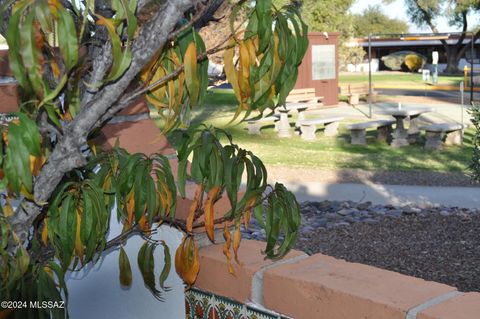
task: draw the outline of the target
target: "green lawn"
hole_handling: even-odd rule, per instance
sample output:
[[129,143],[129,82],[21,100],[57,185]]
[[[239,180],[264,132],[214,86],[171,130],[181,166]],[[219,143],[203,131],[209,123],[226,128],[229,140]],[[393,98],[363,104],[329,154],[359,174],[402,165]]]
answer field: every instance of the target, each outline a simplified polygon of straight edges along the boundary
[[[412,85],[425,83],[422,79],[422,75],[417,73],[403,73],[390,73],[372,74],[372,84],[408,84]],[[368,83],[368,73],[363,74],[353,74],[340,74],[339,79],[339,83]],[[446,76],[440,75],[438,83],[442,85],[453,85],[457,86],[463,80],[463,76]]]
[[194,112],[193,125],[203,122],[222,128],[230,132],[233,136],[235,143],[244,148],[251,150],[267,164],[301,167],[322,168],[359,168],[369,170],[407,170],[450,171],[465,171],[470,159],[472,147],[473,128],[466,131],[464,145],[447,147],[442,151],[425,151],[421,143],[398,149],[393,149],[385,143],[376,143],[373,131],[368,133],[368,146],[355,146],[350,144],[348,133],[341,127],[339,137],[325,137],[321,131],[317,132],[317,139],[313,141],[305,141],[296,135],[291,138],[278,138],[272,126],[263,128],[261,136],[249,135],[246,130],[246,123],[230,123],[236,106],[235,98],[229,89],[213,93],[209,93],[205,102],[205,106]]

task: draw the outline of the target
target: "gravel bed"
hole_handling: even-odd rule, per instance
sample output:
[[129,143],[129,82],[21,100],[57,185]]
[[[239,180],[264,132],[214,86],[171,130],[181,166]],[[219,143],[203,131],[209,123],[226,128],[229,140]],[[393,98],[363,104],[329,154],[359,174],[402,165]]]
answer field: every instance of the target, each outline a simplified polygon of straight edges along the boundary
[[[362,203],[330,201],[302,203],[302,223],[296,248],[310,254],[321,253],[352,262],[357,262],[457,287],[461,291],[480,291],[480,210],[439,206],[409,206],[373,205],[369,202]],[[248,230],[242,229],[244,238],[260,240],[265,240],[265,232],[258,225],[254,219]]]

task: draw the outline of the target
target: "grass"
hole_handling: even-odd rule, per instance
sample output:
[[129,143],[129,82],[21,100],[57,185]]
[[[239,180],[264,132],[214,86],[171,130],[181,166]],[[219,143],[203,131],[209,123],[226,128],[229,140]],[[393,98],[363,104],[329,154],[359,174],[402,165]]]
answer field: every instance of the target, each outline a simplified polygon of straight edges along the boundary
[[437,171],[441,172],[466,171],[471,157],[472,147],[473,129],[466,129],[464,144],[460,146],[449,146],[441,151],[427,151],[422,147],[424,142],[397,149],[392,148],[385,143],[376,142],[373,130],[367,134],[368,146],[357,146],[349,144],[349,136],[347,131],[341,126],[338,137],[325,137],[321,131],[317,132],[317,139],[313,141],[304,141],[299,136],[295,135],[290,138],[279,138],[272,126],[262,128],[262,134],[258,136],[249,135],[246,130],[246,123],[230,123],[236,108],[236,100],[231,91],[225,90],[208,94],[204,107],[193,113],[192,125],[197,125],[201,122],[225,129],[232,134],[235,143],[244,148],[252,151],[268,165],[332,169],[349,168],[356,168],[368,170],[414,170]]
[[[404,73],[397,72],[393,73],[378,73],[372,74],[372,84],[397,84],[422,85],[426,83],[422,79],[422,74],[414,73]],[[339,79],[339,84],[346,83],[364,83],[368,84],[368,73],[354,74],[340,74]],[[438,79],[438,83],[442,85],[447,85],[458,86],[463,80],[463,76],[448,76],[440,75]]]

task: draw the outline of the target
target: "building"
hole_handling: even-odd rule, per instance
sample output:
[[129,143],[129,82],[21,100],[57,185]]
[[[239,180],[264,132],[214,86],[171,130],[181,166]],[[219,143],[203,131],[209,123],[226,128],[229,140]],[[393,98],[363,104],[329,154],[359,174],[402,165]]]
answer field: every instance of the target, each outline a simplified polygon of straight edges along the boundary
[[[402,51],[413,51],[423,55],[427,58],[427,69],[433,70],[432,63],[432,52],[436,51],[439,52],[438,71],[443,73],[447,64],[447,56],[443,45],[441,39],[445,40],[449,46],[455,45],[459,39],[460,34],[435,34],[413,35],[407,35],[394,37],[376,36],[372,36],[371,41],[372,63],[372,72],[389,70],[383,63],[381,58],[395,52]],[[358,45],[363,47],[367,54],[364,62],[356,66],[351,65],[347,66],[348,71],[368,72],[368,51],[369,43],[368,38],[357,38],[352,40],[349,45]],[[470,67],[470,62],[472,53],[469,47],[464,53],[462,58],[459,61],[459,69],[462,70],[464,66]],[[473,56],[473,64],[480,64],[480,39],[477,39],[474,45]],[[468,34],[462,42],[466,44],[470,43],[471,38]]]

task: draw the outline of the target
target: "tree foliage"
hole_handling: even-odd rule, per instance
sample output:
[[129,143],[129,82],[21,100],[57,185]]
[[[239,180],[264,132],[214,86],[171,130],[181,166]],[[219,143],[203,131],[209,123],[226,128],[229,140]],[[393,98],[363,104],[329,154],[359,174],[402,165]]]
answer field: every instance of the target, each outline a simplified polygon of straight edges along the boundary
[[345,45],[339,53],[339,59],[340,65],[344,67],[348,64],[352,64],[355,65],[359,64],[363,62],[366,55],[366,52],[363,47],[356,45]]
[[[209,238],[215,240],[215,226],[224,225],[224,251],[231,271],[232,258],[238,262],[237,253],[241,241],[240,224],[247,226],[253,213],[267,233],[266,258],[281,259],[295,243],[300,220],[299,207],[293,195],[282,184],[268,185],[266,169],[258,157],[234,144],[229,133],[210,127],[186,129],[191,109],[201,107],[207,84],[206,58],[211,54],[224,50],[227,77],[232,84],[239,104],[235,117],[245,118],[270,111],[283,104],[297,77],[297,69],[307,49],[307,29],[295,6],[273,7],[270,1],[238,2],[231,10],[229,35],[216,45],[208,49],[198,32],[212,17],[223,1],[182,0],[163,2],[143,0],[81,1],[37,0],[1,1],[7,18],[0,29],[8,41],[10,66],[21,88],[22,105],[13,122],[2,130],[0,153],[2,195],[0,217],[0,300],[55,301],[69,297],[63,278],[66,270],[78,270],[97,261],[105,249],[119,249],[120,284],[129,287],[132,281],[132,264],[121,245],[130,235],[141,234],[146,241],[138,253],[137,263],[147,289],[159,300],[172,265],[169,248],[163,241],[151,239],[160,224],[171,224],[186,233],[175,255],[175,268],[187,285],[193,285],[200,267],[194,229],[205,228]],[[165,119],[164,133],[173,134],[180,138],[178,176],[173,176],[168,159],[162,155],[130,154],[117,145],[112,151],[104,151],[94,145],[93,138],[101,127],[138,97],[145,94],[149,102]],[[176,217],[176,195],[185,196],[186,184],[194,182],[197,190],[186,221]],[[0,317],[65,317],[66,313],[59,309],[45,309],[31,314],[27,308],[14,311],[0,309]],[[106,241],[112,214],[123,224],[122,233],[112,240]],[[215,216],[215,205],[222,196],[227,196],[232,208],[222,217]],[[153,271],[155,262],[164,264],[160,278],[154,278]],[[154,261],[153,253],[161,245],[166,259]],[[245,21],[237,21],[241,9]],[[246,180],[246,187],[240,190],[241,180]]]
[[352,32],[352,16],[347,12],[353,4],[355,0],[339,0],[327,1],[305,0],[301,1],[281,0],[273,0],[273,3],[278,6],[281,6],[292,2],[297,5],[301,6],[302,16],[311,31],[324,32],[341,32],[343,37],[347,38],[351,36]]
[[353,15],[353,37],[366,37],[370,34],[379,34],[392,33],[396,34],[407,33],[409,28],[407,23],[399,19],[391,18],[384,14],[381,9],[380,5],[370,5],[360,14]]

